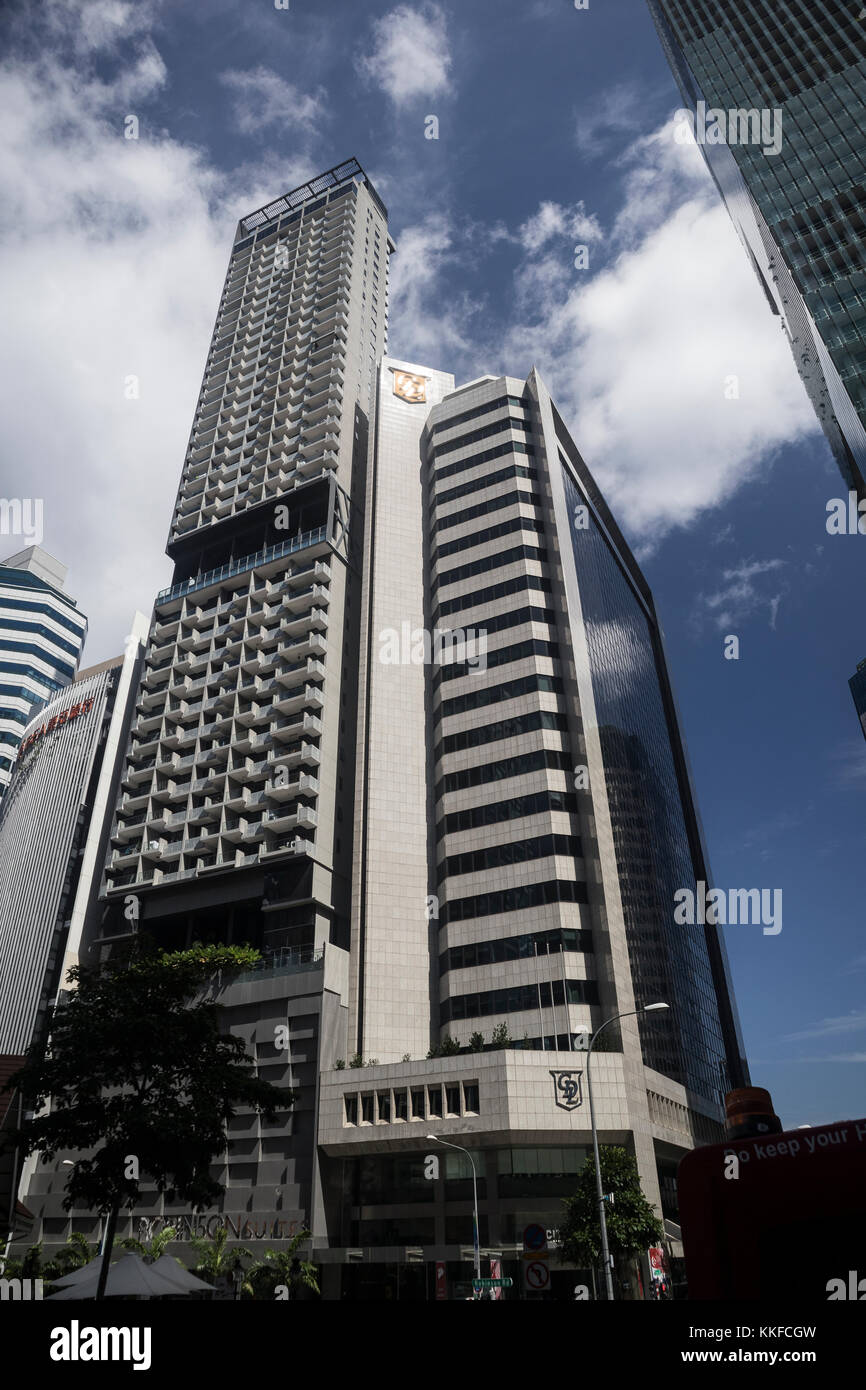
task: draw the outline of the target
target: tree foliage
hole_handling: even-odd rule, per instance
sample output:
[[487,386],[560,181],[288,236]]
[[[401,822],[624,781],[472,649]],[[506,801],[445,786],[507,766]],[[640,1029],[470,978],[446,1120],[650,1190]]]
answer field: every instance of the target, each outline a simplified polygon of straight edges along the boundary
[[227,1145],[226,1126],[238,1107],[251,1107],[269,1119],[292,1105],[292,1093],[258,1079],[250,1068],[243,1039],[221,1031],[222,1009],[208,989],[222,975],[250,968],[260,957],[252,948],[197,944],[185,951],[166,953],[144,943],[129,963],[92,970],[78,965],[68,973],[73,988],[54,1016],[47,1045],[39,1049],[7,1084],[21,1089],[36,1112],[13,1137],[26,1153],[40,1151],[47,1162],[62,1150],[88,1154],[70,1167],[64,1207],[77,1205],[104,1212],[124,1205],[132,1207],[140,1200],[140,1177],[145,1175],[168,1200],[185,1200],[197,1207],[213,1205],[225,1189],[211,1177],[210,1166]]
[[257,1298],[274,1298],[278,1287],[282,1286],[287,1289],[289,1299],[295,1299],[302,1290],[308,1290],[316,1295],[320,1293],[315,1263],[301,1259],[298,1253],[299,1247],[310,1239],[310,1230],[301,1230],[294,1235],[286,1248],[279,1250],[267,1249],[263,1260],[259,1261],[250,1272],[250,1281]]
[[[644,1251],[663,1236],[663,1225],[642,1192],[635,1158],[624,1147],[608,1146],[599,1150],[603,1194],[613,1194],[614,1202],[605,1204],[609,1250],[612,1255],[626,1257]],[[565,1215],[560,1225],[561,1258],[582,1267],[591,1267],[601,1256],[601,1237],[596,1184],[596,1171],[593,1156],[589,1155],[578,1177],[576,1194],[564,1201]]]

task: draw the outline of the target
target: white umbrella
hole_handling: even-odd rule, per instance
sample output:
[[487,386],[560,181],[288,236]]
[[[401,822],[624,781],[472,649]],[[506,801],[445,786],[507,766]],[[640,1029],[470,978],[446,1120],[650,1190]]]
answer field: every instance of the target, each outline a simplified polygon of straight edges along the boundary
[[165,1253],[149,1267],[154,1272],[158,1271],[163,1276],[175,1285],[178,1292],[189,1292],[205,1290],[209,1292],[214,1292],[214,1286],[192,1274],[187,1268],[179,1265],[173,1257]]
[[[105,1291],[105,1297],[128,1296],[161,1296],[179,1293],[178,1287],[161,1272],[157,1273],[154,1266],[147,1266],[137,1254],[129,1252],[109,1268]],[[90,1279],[78,1279],[74,1284],[63,1287],[59,1293],[51,1295],[46,1301],[65,1301],[95,1297],[98,1285],[101,1260],[97,1259],[84,1268],[90,1273]]]

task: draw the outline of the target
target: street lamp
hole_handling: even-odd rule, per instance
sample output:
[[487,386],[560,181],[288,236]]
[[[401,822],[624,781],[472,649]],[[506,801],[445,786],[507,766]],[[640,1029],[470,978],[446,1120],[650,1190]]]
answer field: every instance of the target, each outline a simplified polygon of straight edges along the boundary
[[472,1167],[473,1181],[474,1227],[474,1256],[475,1282],[479,1283],[481,1278],[480,1265],[479,1231],[477,1188],[477,1176],[475,1162],[469,1150],[431,1134],[427,1134],[426,1139],[447,1146],[466,1154]]
[[606,1216],[600,1164],[598,1138],[596,1126],[591,1081],[591,1060],[593,1044],[606,1027],[622,1018],[652,1011],[667,1010],[670,1006],[664,1002],[657,1002],[635,1010],[615,1015],[601,1024],[589,1041],[586,1071],[596,1176],[597,1196],[601,1233],[602,1255],[604,1267],[607,1301],[613,1301],[614,1295],[609,1253]]

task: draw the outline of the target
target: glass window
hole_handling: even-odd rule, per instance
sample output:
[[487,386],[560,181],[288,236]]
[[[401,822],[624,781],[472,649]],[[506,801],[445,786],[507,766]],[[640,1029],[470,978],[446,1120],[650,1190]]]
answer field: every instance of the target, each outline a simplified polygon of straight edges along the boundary
[[449,1085],[445,1087],[446,1105],[446,1113],[450,1115],[460,1115],[460,1086],[459,1085]]
[[441,1117],[443,1112],[442,1109],[442,1093],[441,1086],[432,1086],[428,1088],[429,1116]]
[[358,1109],[358,1105],[357,1096],[351,1095],[344,1096],[345,1116],[345,1124],[357,1125]]
[[384,1123],[390,1123],[391,1117],[391,1095],[389,1091],[378,1093],[377,1099],[378,1105],[378,1121]]
[[373,1097],[372,1092],[361,1096],[361,1109],[362,1123],[369,1124],[373,1124]]
[[406,1090],[394,1091],[394,1119],[400,1121],[406,1121],[408,1117],[408,1099]]
[[479,1088],[477,1083],[463,1083],[464,1103],[464,1112],[476,1114],[479,1113]]
[[411,1111],[413,1119],[425,1119],[424,1089],[413,1089],[411,1092]]

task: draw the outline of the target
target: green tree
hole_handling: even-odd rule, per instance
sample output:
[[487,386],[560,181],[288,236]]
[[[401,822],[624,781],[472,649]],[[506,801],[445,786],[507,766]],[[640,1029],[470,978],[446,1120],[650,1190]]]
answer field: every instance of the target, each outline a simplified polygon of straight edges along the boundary
[[153,1234],[146,1243],[134,1237],[127,1237],[119,1242],[120,1247],[137,1254],[148,1263],[154,1263],[166,1252],[167,1246],[176,1238],[176,1227],[168,1226]]
[[491,1045],[495,1048],[505,1048],[509,1047],[512,1041],[508,1029],[507,1023],[503,1022],[495,1026],[491,1035]]
[[226,1148],[228,1123],[239,1106],[250,1107],[269,1119],[292,1106],[293,1095],[257,1078],[249,1067],[244,1040],[222,1031],[222,1008],[208,993],[216,978],[250,968],[260,957],[253,948],[197,944],[185,951],[165,953],[142,939],[132,959],[93,970],[77,965],[67,975],[73,988],[52,1019],[50,1039],[36,1049],[7,1085],[21,1089],[35,1113],[12,1138],[26,1154],[39,1150],[48,1162],[60,1151],[87,1153],[70,1167],[63,1207],[82,1206],[110,1215],[106,1246],[106,1273],[118,1210],[138,1203],[142,1174],[170,1201],[180,1199],[196,1207],[212,1206],[225,1190],[211,1175],[211,1164]]
[[484,1047],[484,1038],[481,1032],[477,1031],[472,1033],[469,1040],[469,1051],[473,1053],[479,1053],[483,1051]]
[[[662,1238],[663,1226],[642,1191],[635,1158],[621,1146],[606,1146],[599,1151],[603,1194],[613,1194],[613,1202],[605,1203],[609,1250],[613,1256],[623,1258],[637,1255]],[[601,1237],[594,1160],[590,1154],[580,1172],[575,1195],[564,1200],[565,1214],[560,1226],[560,1258],[585,1268],[593,1266],[601,1256]]]
[[289,1299],[295,1299],[303,1289],[318,1295],[320,1291],[315,1263],[300,1259],[298,1252],[300,1246],[310,1239],[311,1231],[302,1229],[293,1236],[287,1248],[283,1250],[266,1249],[264,1259],[255,1265],[251,1273],[251,1281],[257,1298],[274,1298],[278,1288],[285,1288]]
[[[232,1277],[238,1268],[243,1268],[243,1261],[253,1259],[253,1253],[249,1248],[242,1246],[228,1246],[228,1230],[221,1226],[212,1237],[192,1237],[191,1243],[199,1258],[193,1272],[201,1278],[214,1284],[221,1278]],[[252,1296],[253,1290],[246,1278],[242,1284],[242,1293]]]

